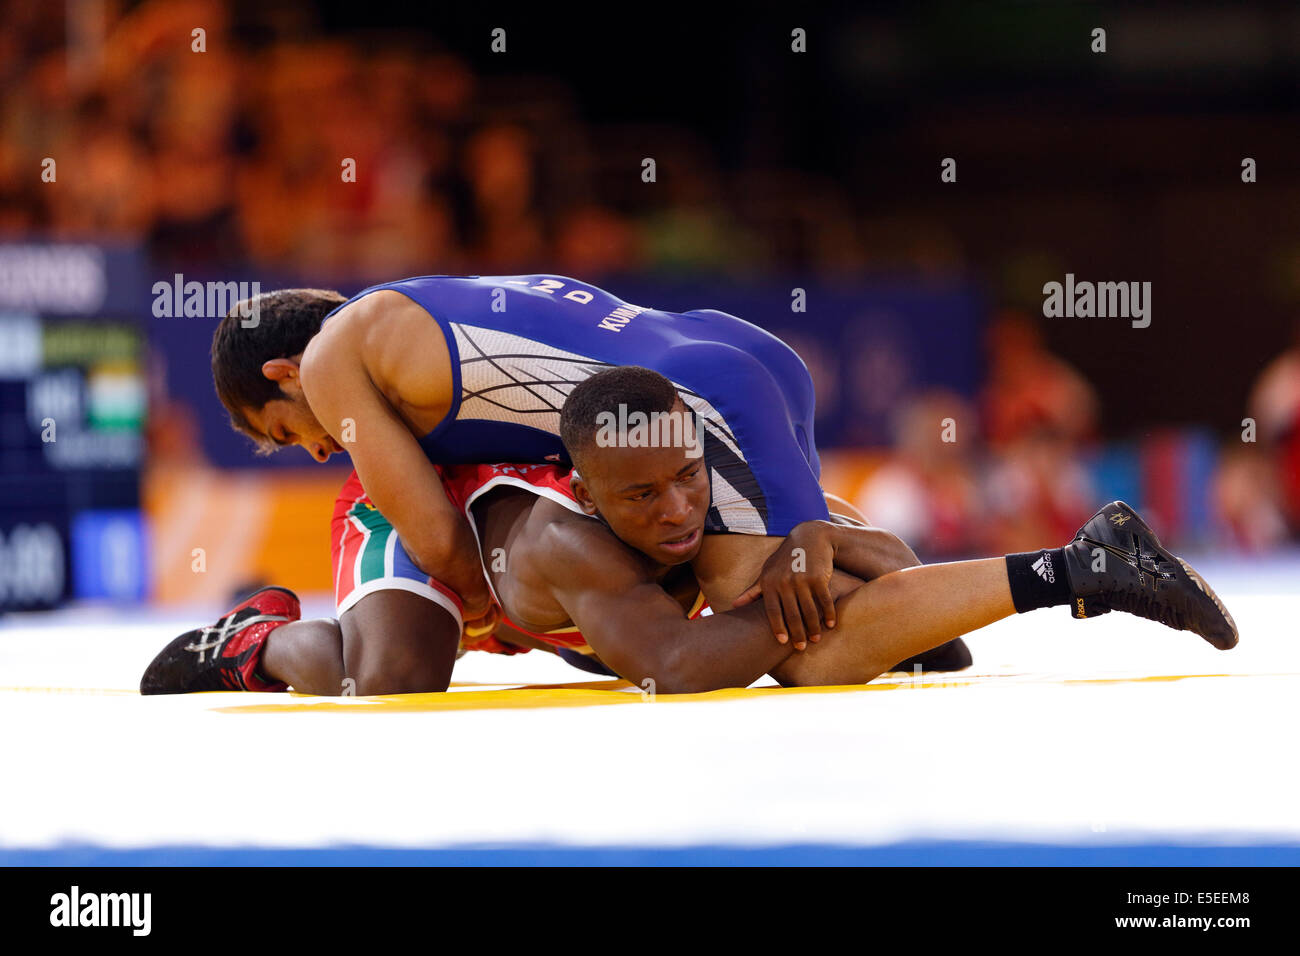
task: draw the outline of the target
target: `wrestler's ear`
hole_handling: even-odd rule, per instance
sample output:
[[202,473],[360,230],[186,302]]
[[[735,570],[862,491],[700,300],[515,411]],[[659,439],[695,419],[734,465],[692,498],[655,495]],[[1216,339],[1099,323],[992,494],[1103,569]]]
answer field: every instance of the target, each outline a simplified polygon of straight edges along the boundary
[[575,468],[571,475],[570,482],[571,491],[586,515],[593,515],[597,514],[597,507],[584,481]]
[[263,363],[261,370],[264,377],[271,381],[282,382],[299,378],[299,362],[292,358],[275,358]]

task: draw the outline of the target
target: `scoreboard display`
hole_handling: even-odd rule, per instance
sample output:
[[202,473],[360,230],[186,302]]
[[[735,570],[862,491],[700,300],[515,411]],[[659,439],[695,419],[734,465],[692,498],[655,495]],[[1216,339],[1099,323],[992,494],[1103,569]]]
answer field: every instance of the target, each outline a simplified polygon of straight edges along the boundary
[[114,302],[109,289],[133,281],[132,270],[110,268],[124,260],[92,246],[0,245],[0,610],[32,610],[52,607],[71,599],[139,599],[145,592],[145,533],[140,511],[139,475],[143,457],[146,408],[145,339],[127,301]]

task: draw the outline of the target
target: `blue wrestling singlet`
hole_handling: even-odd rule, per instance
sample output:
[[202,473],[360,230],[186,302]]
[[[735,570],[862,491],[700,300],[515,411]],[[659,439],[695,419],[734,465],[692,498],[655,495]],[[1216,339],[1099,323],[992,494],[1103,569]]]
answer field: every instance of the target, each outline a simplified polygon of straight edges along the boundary
[[569,461],[559,437],[560,410],[570,390],[582,380],[610,365],[640,365],[670,378],[703,425],[705,460],[711,475],[713,500],[707,530],[784,536],[800,521],[829,518],[819,481],[820,468],[813,437],[814,390],[807,368],[793,350],[775,336],[735,316],[709,309],[674,313],[629,304],[592,285],[561,276],[424,276],[373,286],[348,301],[382,290],[398,291],[425,309],[443,330],[451,356],[457,398],[449,415],[420,442],[434,463]]

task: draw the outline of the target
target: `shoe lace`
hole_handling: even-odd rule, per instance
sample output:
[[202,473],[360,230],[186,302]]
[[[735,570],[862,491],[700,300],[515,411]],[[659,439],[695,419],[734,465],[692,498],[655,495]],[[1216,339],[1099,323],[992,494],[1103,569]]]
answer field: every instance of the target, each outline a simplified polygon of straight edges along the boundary
[[204,663],[207,650],[213,651],[212,659],[215,660],[220,654],[222,647],[228,639],[248,627],[259,623],[271,621],[288,621],[289,617],[282,615],[259,614],[240,620],[237,614],[230,614],[218,620],[217,625],[201,627],[197,642],[185,645],[184,649],[198,654],[198,663]]
[[[1101,548],[1118,557],[1137,572],[1137,580],[1119,585],[1106,597],[1106,604],[1109,608],[1139,615],[1177,629],[1187,629],[1187,620],[1182,608],[1166,600],[1160,583],[1176,579],[1176,572],[1169,562],[1162,560],[1158,552],[1143,549],[1140,538],[1134,534],[1129,548],[1117,547],[1109,543],[1085,538],[1089,545]],[[1151,578],[1151,587],[1143,584],[1146,577]]]

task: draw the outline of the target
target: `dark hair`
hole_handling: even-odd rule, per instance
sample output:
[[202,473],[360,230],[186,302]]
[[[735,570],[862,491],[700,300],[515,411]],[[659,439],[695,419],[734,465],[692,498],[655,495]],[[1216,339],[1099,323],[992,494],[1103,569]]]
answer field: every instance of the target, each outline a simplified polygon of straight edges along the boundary
[[659,373],[639,366],[617,366],[602,370],[579,383],[569,394],[562,409],[560,422],[561,438],[571,459],[581,472],[580,460],[594,444],[600,425],[599,417],[603,411],[617,415],[620,405],[625,406],[629,414],[636,412],[650,413],[671,411],[679,398],[676,388],[671,381]]
[[[229,413],[232,427],[257,439],[261,438],[242,413],[244,408],[261,409],[268,401],[285,397],[278,382],[267,379],[262,372],[262,365],[272,359],[289,357],[301,353],[318,330],[324,317],[347,299],[338,292],[318,289],[287,289],[262,294],[235,304],[220,322],[214,334],[211,351],[212,373],[217,394]],[[251,315],[256,317],[256,322],[245,326]]]

